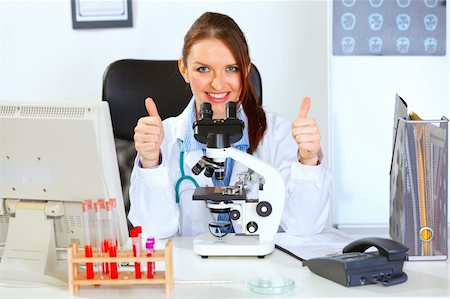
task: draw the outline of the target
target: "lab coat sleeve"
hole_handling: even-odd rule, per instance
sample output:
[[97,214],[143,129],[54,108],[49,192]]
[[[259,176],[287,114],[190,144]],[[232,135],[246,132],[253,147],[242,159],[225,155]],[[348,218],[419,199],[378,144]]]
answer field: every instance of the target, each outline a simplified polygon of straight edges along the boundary
[[328,222],[329,212],[329,202],[331,182],[331,177],[324,160],[319,166],[312,166],[302,165],[298,160],[298,147],[292,135],[290,122],[278,116],[269,113],[267,116],[268,124],[268,130],[265,135],[264,146],[266,149],[263,151],[271,165],[275,166],[280,172],[286,184],[286,197],[284,209],[280,225],[287,233],[295,235],[309,235],[321,232]]
[[331,176],[327,169],[325,162],[323,160],[320,166],[311,166],[303,165],[296,161],[291,163],[290,176],[286,187],[287,194],[284,211],[281,224],[282,228],[288,233],[295,235],[309,235],[319,233],[324,229],[328,222],[329,212],[329,202],[331,182]]
[[175,202],[172,188],[171,188],[167,166],[163,164],[155,168],[141,168],[138,163],[140,157],[137,156],[131,177],[130,194],[130,210],[128,216],[129,219],[134,226],[141,225],[145,236],[152,236],[156,238],[165,238],[173,236],[177,233],[179,225],[179,209]]

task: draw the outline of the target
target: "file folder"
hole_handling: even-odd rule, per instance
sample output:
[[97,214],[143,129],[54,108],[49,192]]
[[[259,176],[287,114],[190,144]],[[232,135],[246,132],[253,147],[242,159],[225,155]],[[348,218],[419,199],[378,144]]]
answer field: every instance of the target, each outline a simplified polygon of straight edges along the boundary
[[396,128],[390,175],[390,212],[389,229],[391,238],[409,247],[408,256],[410,260],[446,260],[448,255],[448,123],[448,119],[443,117],[439,120],[413,120],[398,118]]

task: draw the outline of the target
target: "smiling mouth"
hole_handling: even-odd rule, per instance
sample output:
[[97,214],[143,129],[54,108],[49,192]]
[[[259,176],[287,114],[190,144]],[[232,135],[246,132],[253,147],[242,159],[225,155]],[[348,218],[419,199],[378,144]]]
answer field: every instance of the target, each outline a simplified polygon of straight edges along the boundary
[[208,97],[211,101],[220,102],[227,100],[228,92],[218,93],[208,93],[208,92],[206,93]]

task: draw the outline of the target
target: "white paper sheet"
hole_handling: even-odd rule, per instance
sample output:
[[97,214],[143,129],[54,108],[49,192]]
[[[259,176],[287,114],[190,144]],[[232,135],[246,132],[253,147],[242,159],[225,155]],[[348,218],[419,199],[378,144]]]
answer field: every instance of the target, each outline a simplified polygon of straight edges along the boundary
[[279,248],[280,250],[287,251],[294,256],[302,260],[306,260],[313,258],[342,253],[342,249],[351,242],[355,240],[354,238],[336,229],[330,228],[324,230],[322,233],[306,237],[300,236],[296,236],[285,233],[277,233],[275,237],[275,243]]

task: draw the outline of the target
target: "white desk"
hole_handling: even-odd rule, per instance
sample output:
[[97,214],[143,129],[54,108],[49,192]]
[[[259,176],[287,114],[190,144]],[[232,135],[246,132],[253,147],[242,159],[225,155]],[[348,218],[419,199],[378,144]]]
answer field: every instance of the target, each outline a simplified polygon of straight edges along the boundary
[[[450,297],[450,265],[448,261],[420,262],[405,262],[404,269],[408,276],[408,281],[402,284],[386,287],[379,285],[369,285],[357,287],[347,288],[314,274],[305,267],[301,268],[301,262],[277,249],[264,259],[232,257],[202,259],[192,251],[192,238],[175,238],[174,243],[174,271],[175,283],[172,298],[206,298],[210,299],[233,298],[275,298],[340,297],[409,297],[422,298],[439,297],[446,298]],[[141,286],[111,287],[107,286],[91,287],[82,286],[77,297],[70,297],[67,288],[58,287],[24,288],[0,287],[0,298],[92,298],[102,298],[112,299],[117,298],[150,299],[166,298],[164,286]],[[263,275],[283,276],[293,279],[297,285],[295,291],[288,295],[274,296],[268,296],[251,293],[245,281]],[[176,283],[184,280],[214,280],[233,281],[233,283],[201,284],[186,284]]]

